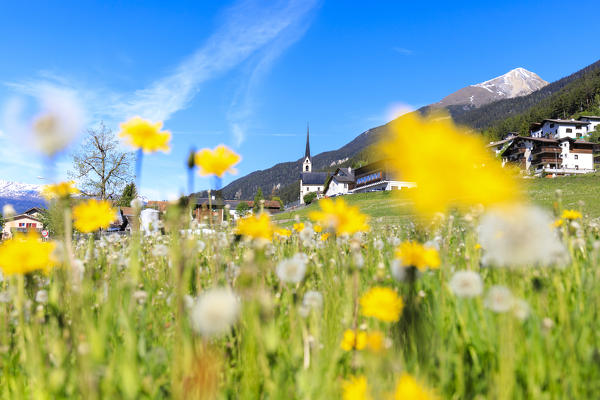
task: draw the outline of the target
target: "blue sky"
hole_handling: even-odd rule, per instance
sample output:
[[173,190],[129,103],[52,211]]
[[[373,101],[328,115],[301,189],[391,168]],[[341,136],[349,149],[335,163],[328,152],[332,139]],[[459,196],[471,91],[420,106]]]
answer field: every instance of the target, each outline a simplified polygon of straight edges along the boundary
[[[119,122],[134,115],[162,121],[173,134],[172,152],[145,157],[142,178],[142,193],[153,199],[170,199],[186,189],[184,161],[190,148],[213,147],[223,142],[244,156],[238,167],[238,176],[284,161],[299,159],[304,153],[306,123],[310,121],[312,154],[341,147],[363,131],[386,122],[395,110],[415,108],[440,100],[444,96],[467,85],[490,79],[521,66],[552,82],[600,59],[600,43],[589,33],[592,26],[579,19],[581,9],[588,15],[596,15],[600,8],[596,1],[580,1],[567,19],[563,1],[394,2],[390,1],[364,2],[293,0],[289,1],[144,1],[62,1],[60,7],[50,1],[4,2],[0,14],[0,106],[5,110],[14,99],[29,100],[46,88],[65,91],[78,98],[86,112],[86,122],[90,127],[102,120],[117,131]],[[0,179],[43,184],[44,165],[18,134],[0,118]],[[65,178],[70,158],[65,153],[58,163],[59,176]],[[208,188],[210,180],[198,178],[196,188]],[[226,176],[224,184],[236,177]]]

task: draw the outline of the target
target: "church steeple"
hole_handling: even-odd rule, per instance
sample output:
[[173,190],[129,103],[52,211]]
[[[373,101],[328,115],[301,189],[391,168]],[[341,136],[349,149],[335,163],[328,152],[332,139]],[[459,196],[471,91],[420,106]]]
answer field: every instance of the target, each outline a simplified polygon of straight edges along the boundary
[[309,136],[309,125],[307,122],[307,132],[306,143],[305,158],[309,158],[310,160],[310,153]]
[[302,166],[302,172],[312,172],[312,163],[310,155],[309,134],[309,127],[307,122],[307,130],[306,147],[304,160]]

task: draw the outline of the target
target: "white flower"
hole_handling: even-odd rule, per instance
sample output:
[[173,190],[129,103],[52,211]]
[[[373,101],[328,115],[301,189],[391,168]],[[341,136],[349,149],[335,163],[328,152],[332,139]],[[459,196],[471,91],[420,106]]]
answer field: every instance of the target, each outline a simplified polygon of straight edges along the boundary
[[161,257],[166,257],[168,254],[168,248],[166,245],[162,244],[159,244],[155,245],[152,251],[152,254],[156,257],[160,258]]
[[542,327],[546,330],[550,330],[554,325],[554,321],[551,319],[547,317],[544,317],[542,321]]
[[518,320],[522,321],[526,320],[529,317],[530,313],[530,309],[529,305],[526,301],[521,299],[518,299],[514,301],[513,309],[513,313]]
[[483,282],[481,276],[476,272],[467,270],[463,270],[455,273],[449,282],[450,289],[456,296],[466,298],[472,298],[481,295],[483,291]]
[[40,96],[40,103],[42,111],[34,118],[31,128],[35,147],[43,153],[49,156],[53,156],[71,143],[80,132],[83,125],[84,119],[83,111],[79,104],[72,94],[65,91],[47,89],[42,92]]
[[14,208],[11,204],[7,204],[3,206],[3,215],[5,218],[9,218],[17,214]]
[[300,232],[299,236],[302,241],[305,242],[309,241],[313,236],[313,231],[312,227],[306,227]]
[[478,230],[479,236],[479,242],[485,251],[482,261],[485,265],[498,266],[498,267],[535,265],[546,266],[556,264],[563,264],[569,259],[565,247],[552,228],[553,219],[543,210],[537,207],[520,205],[508,208],[492,210],[483,216]]
[[134,292],[132,296],[134,300],[141,304],[145,302],[147,298],[147,294],[145,291],[141,290],[138,290]]
[[276,273],[279,278],[284,282],[291,283],[298,283],[302,281],[306,272],[306,268],[307,260],[304,254],[301,255],[297,254],[290,259],[283,260],[277,265],[276,269]]
[[206,247],[206,245],[204,241],[200,240],[197,241],[197,246],[198,252],[202,252]]
[[393,277],[398,281],[404,281],[406,277],[406,268],[402,265],[402,261],[398,259],[394,259],[391,265],[391,272]]
[[381,251],[383,249],[384,245],[383,241],[379,238],[375,240],[373,244],[374,248],[378,251]]
[[143,200],[140,198],[138,197],[133,200],[130,203],[135,212],[139,212],[141,209],[143,205]]
[[362,268],[363,267],[365,262],[362,253],[359,251],[355,251],[357,252],[353,252],[353,257],[352,255],[354,265],[358,268]]
[[11,294],[7,291],[2,291],[4,292],[0,292],[0,303],[7,303],[11,301]]
[[198,333],[206,337],[221,335],[227,333],[236,321],[237,321],[240,309],[240,304],[234,292],[227,288],[215,288],[207,291],[200,295],[193,306],[191,312],[191,320],[193,329]]
[[41,303],[46,303],[48,300],[48,292],[45,290],[40,290],[36,293],[35,300],[36,302]]
[[484,306],[495,312],[499,313],[503,313],[509,311],[513,306],[514,302],[513,297],[511,291],[507,287],[498,285],[497,286],[493,286],[488,290],[487,295],[484,301]]
[[311,309],[318,310],[322,309],[323,301],[323,297],[321,293],[317,291],[307,291],[304,296],[303,301],[303,305]]

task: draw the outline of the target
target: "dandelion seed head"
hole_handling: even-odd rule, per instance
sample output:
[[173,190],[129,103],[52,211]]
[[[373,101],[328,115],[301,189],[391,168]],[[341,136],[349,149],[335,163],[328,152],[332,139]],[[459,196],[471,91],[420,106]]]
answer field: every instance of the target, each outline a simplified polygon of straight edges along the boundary
[[240,308],[240,303],[233,291],[228,288],[215,288],[202,293],[195,302],[191,311],[191,318],[192,326],[197,333],[203,336],[208,337],[218,336],[227,333],[238,319]]
[[483,290],[483,282],[480,275],[476,272],[467,270],[459,271],[454,274],[449,282],[450,289],[457,297],[470,298],[476,297],[482,294]]
[[491,287],[488,291],[485,299],[484,300],[484,306],[489,309],[495,312],[500,313],[504,313],[510,311],[513,306],[514,302],[513,296],[511,292],[508,288],[504,286],[497,285]]

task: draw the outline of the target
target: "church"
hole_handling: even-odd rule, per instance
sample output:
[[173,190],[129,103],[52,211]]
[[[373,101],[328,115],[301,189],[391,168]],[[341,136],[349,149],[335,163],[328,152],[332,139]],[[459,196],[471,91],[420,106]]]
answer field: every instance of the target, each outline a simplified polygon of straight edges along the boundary
[[300,183],[300,204],[304,204],[304,196],[311,192],[316,192],[318,197],[322,195],[327,177],[327,172],[312,172],[312,160],[310,154],[309,133],[309,129],[307,125],[307,131],[305,155],[303,159],[302,164]]

